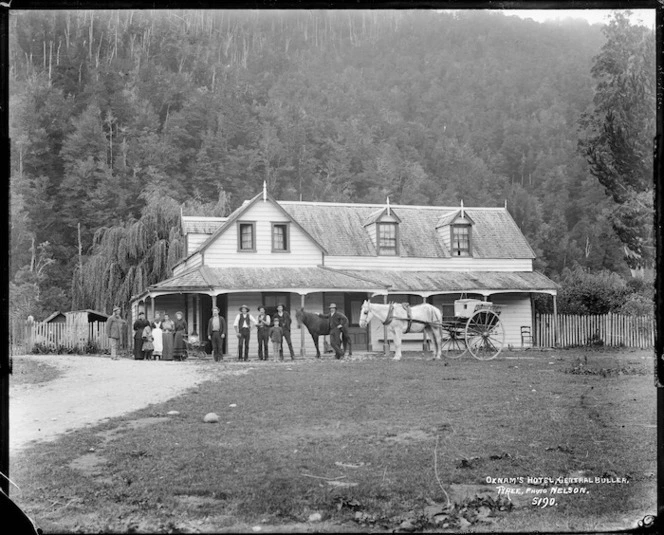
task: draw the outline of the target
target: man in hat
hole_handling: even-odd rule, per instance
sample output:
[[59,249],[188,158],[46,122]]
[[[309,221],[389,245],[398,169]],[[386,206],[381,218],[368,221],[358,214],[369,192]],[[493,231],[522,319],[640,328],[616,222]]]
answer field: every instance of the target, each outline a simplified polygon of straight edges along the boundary
[[257,325],[257,321],[249,312],[250,308],[246,305],[243,305],[239,308],[240,312],[236,317],[234,322],[234,326],[238,339],[238,360],[248,361],[248,353],[251,327]]
[[106,330],[110,345],[111,360],[118,360],[117,352],[122,335],[125,322],[120,316],[121,308],[116,306],[113,310],[113,315],[109,317],[106,323]]
[[226,322],[224,318],[219,315],[219,308],[215,306],[213,309],[213,314],[208,323],[208,338],[211,342],[214,361],[218,362],[223,359],[223,340],[226,335]]
[[335,353],[335,359],[341,359],[344,355],[344,349],[341,349],[342,335],[343,335],[344,348],[348,345],[349,351],[349,355],[352,355],[352,348],[349,336],[348,335],[348,318],[342,313],[337,311],[337,307],[335,303],[331,303],[329,306],[330,314],[319,314],[320,317],[329,319],[330,333],[330,343]]
[[134,346],[133,351],[135,360],[144,360],[144,354],[142,348],[143,342],[142,338],[144,327],[151,325],[145,318],[145,313],[141,311],[138,315],[138,319],[134,322],[133,326],[134,334]]
[[266,314],[265,307],[261,305],[258,309],[257,324],[257,337],[259,346],[258,350],[259,360],[268,360],[268,346],[270,327],[270,316]]
[[[291,327],[291,319],[290,314],[286,311],[283,303],[279,303],[277,306],[277,312],[274,317],[279,319],[280,325],[283,331],[283,338],[287,343],[289,348],[291,360],[294,360],[294,353],[292,344],[291,339],[290,331]],[[280,354],[280,358],[284,357],[283,356],[283,345]]]

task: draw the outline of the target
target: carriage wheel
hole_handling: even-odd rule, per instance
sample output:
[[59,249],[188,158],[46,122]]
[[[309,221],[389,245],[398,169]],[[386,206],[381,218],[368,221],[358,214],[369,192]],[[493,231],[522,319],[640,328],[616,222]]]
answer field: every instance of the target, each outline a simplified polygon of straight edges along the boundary
[[498,315],[493,310],[476,310],[468,320],[465,331],[465,339],[468,349],[473,356],[480,360],[489,360],[495,358],[502,350],[504,343],[504,329]]
[[455,329],[453,328],[444,330],[442,343],[441,347],[442,353],[446,358],[455,359],[459,358],[465,354],[468,349],[464,337],[464,331],[461,329]]

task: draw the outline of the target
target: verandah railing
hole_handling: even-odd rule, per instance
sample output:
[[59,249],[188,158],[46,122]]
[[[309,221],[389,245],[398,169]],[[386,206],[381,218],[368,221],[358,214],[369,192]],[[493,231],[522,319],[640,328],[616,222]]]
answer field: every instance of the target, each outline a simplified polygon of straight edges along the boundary
[[654,346],[654,318],[648,315],[638,316],[632,316],[609,313],[604,315],[571,315],[557,314],[557,328],[554,329],[554,314],[537,314],[535,320],[535,345],[541,347],[570,347],[590,345],[601,345],[619,347],[649,348]]

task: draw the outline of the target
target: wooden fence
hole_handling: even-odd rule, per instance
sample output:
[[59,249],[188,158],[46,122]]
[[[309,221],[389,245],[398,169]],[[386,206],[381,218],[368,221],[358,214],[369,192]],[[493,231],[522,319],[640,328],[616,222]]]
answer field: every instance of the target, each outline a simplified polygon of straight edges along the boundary
[[535,345],[541,347],[570,347],[592,345],[600,345],[620,347],[647,348],[653,347],[655,332],[653,316],[628,316],[609,313],[604,315],[557,315],[557,329],[554,329],[554,316],[550,314],[537,314],[535,322]]
[[[106,322],[77,323],[70,322],[62,323],[28,322],[17,320],[12,322],[10,331],[11,335],[10,345],[12,354],[24,354],[36,351],[46,351],[53,352],[70,351],[84,352],[88,350],[99,353],[110,351],[110,345],[106,332]],[[125,325],[120,345],[121,350],[129,347],[128,342],[132,342],[127,335],[127,325]]]

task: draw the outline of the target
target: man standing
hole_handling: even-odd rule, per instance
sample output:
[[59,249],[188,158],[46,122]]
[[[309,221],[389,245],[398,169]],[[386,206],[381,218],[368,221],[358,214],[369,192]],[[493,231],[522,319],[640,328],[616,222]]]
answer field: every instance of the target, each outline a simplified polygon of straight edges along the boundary
[[[280,320],[280,325],[283,331],[283,338],[287,343],[289,348],[291,360],[294,360],[294,353],[292,345],[290,332],[291,326],[291,318],[288,312],[284,310],[284,306],[281,302],[277,307],[277,314],[274,316]],[[280,357],[283,357],[283,345],[280,353]]]
[[122,337],[122,333],[125,322],[120,316],[120,308],[116,306],[113,310],[113,315],[109,317],[106,323],[106,329],[110,344],[111,358],[113,360],[118,360],[118,356],[117,353],[120,341]]
[[144,358],[142,347],[143,342],[142,337],[143,331],[145,327],[151,325],[145,318],[144,312],[139,312],[138,319],[134,322],[133,326],[134,334],[134,360],[143,360]]
[[261,305],[258,309],[259,313],[257,319],[257,327],[258,349],[259,360],[268,360],[268,342],[270,338],[269,334],[270,328],[270,316],[265,313],[265,307]]
[[[249,314],[249,306],[243,305],[239,308],[240,312],[236,317],[234,322],[234,326],[238,339],[238,360],[243,361],[241,360],[247,361],[251,328],[252,325],[257,325],[257,322],[255,318]],[[244,357],[243,354],[243,346],[244,348]]]
[[213,314],[208,323],[208,337],[212,344],[212,350],[214,361],[217,362],[223,360],[223,340],[226,335],[226,322],[224,318],[219,316],[219,308],[215,306],[213,309]]
[[350,340],[347,333],[348,318],[342,313],[337,311],[336,303],[331,303],[329,306],[330,314],[325,315],[319,314],[320,317],[329,318],[330,332],[330,342],[335,354],[335,359],[341,359],[344,355],[344,351],[341,347],[342,333],[344,337],[344,342],[348,344],[349,348],[349,355],[352,355],[352,349],[350,346]]

